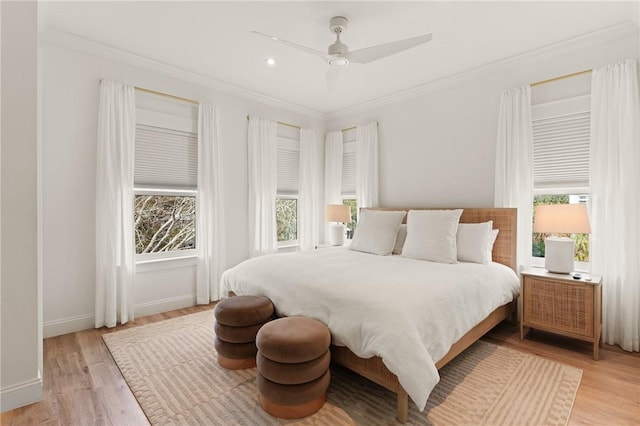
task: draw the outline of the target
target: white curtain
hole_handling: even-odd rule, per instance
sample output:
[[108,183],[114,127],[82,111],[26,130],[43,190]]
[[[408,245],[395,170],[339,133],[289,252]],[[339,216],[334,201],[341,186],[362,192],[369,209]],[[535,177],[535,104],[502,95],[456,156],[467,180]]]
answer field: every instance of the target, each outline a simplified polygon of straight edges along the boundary
[[133,198],[135,123],[135,92],[133,87],[114,81],[102,80],[100,86],[97,146],[96,204],[96,290],[95,327],[114,327],[118,321],[123,324],[134,319],[133,312],[134,280],[135,276]]
[[531,265],[532,246],[533,184],[533,143],[531,115],[531,97],[530,86],[505,90],[501,94],[497,134],[494,207],[514,207],[518,209],[517,216],[517,261],[520,269]]
[[275,210],[275,201],[277,190],[277,176],[276,172],[277,152],[277,122],[254,117],[250,117],[248,131],[248,167],[249,189],[249,243],[250,257],[276,252],[277,246]]
[[225,241],[222,172],[222,164],[220,151],[219,120],[217,109],[211,105],[200,103],[198,110],[198,194],[196,208],[196,247],[198,255],[196,295],[197,304],[206,304],[220,298],[219,289],[219,283],[220,277],[225,268]]
[[378,206],[379,169],[378,150],[378,129],[376,121],[365,125],[358,125],[356,129],[356,198],[358,208]]
[[[327,204],[342,204],[342,174],[343,152],[343,135],[341,131],[334,131],[326,134],[325,141],[325,166],[324,170],[325,176],[325,206],[321,207],[323,221],[324,219],[324,212]],[[325,228],[325,241],[329,241],[330,226],[326,223]]]
[[320,197],[321,193],[320,182],[320,172],[319,167],[320,155],[315,132],[310,129],[301,129],[300,136],[299,192],[298,200],[299,244],[300,250],[313,250],[319,242],[319,233],[320,213],[322,209]]
[[633,59],[593,70],[591,92],[591,112],[590,193],[592,231],[590,247],[591,268],[593,273],[603,275],[603,342],[610,344],[617,344],[627,351],[640,351],[640,104],[637,65]]

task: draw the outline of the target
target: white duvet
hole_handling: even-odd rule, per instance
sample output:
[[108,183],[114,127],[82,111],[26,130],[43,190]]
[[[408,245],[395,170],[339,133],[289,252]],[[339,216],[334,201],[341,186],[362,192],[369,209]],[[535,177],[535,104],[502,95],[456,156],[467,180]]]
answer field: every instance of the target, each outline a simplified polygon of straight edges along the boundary
[[422,412],[430,393],[440,379],[435,365],[449,350],[451,345],[498,307],[511,301],[518,295],[519,283],[517,276],[510,268],[496,263],[485,265],[469,263],[443,264],[405,258],[398,256],[379,256],[358,252],[341,247],[312,251],[261,256],[250,259],[226,271],[222,276],[221,285],[224,296],[230,291],[239,294],[264,295],[272,300],[280,316],[301,315],[317,319],[329,326],[334,344],[345,345],[360,358],[381,357],[387,368],[398,377],[400,383]]

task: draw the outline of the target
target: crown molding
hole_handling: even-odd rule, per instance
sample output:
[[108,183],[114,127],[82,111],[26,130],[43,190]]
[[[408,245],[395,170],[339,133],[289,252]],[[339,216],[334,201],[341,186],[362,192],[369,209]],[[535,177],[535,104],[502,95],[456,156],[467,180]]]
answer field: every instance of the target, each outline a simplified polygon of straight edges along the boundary
[[327,120],[336,120],[348,115],[359,113],[380,106],[414,98],[436,91],[470,81],[495,72],[499,69],[509,66],[523,65],[534,61],[538,61],[542,58],[561,54],[589,46],[632,36],[640,37],[640,26],[631,20],[624,23],[598,30],[569,39],[508,57],[457,73],[448,75],[425,83],[420,84],[393,94],[377,98],[326,114]]
[[52,28],[47,28],[40,33],[38,40],[42,43],[71,49],[102,58],[133,66],[221,92],[238,96],[253,101],[272,106],[289,110],[296,113],[304,114],[314,119],[323,120],[327,118],[325,113],[300,105],[282,100],[251,90],[196,73],[191,71],[124,50],[103,44],[86,38]]

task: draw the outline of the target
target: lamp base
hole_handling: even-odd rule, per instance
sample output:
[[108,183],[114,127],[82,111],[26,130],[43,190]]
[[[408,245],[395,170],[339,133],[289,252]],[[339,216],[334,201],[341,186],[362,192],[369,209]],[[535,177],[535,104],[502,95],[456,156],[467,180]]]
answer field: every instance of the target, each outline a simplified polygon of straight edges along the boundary
[[337,223],[331,224],[330,239],[330,244],[333,246],[340,246],[344,245],[344,225]]
[[574,271],[574,240],[566,237],[550,237],[545,240],[545,268],[550,272],[562,274],[568,274]]

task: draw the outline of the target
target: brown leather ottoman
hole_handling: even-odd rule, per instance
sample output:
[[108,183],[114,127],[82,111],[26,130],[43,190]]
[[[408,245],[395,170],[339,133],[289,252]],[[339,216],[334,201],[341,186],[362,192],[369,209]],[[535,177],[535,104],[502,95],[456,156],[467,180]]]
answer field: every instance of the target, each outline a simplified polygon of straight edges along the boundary
[[273,318],[274,308],[272,303],[268,298],[260,296],[235,296],[219,301],[214,310],[216,321],[214,327],[216,336],[214,343],[218,355],[217,360],[219,365],[225,368],[235,370],[255,367],[257,348],[255,342],[258,330]]
[[276,417],[290,419],[305,417],[317,412],[326,403],[326,395],[330,380],[329,364],[330,360],[329,348],[331,337],[328,328],[321,322],[307,317],[286,317],[269,322],[258,331],[256,342],[258,348],[257,359],[257,384],[262,408],[268,413]]

